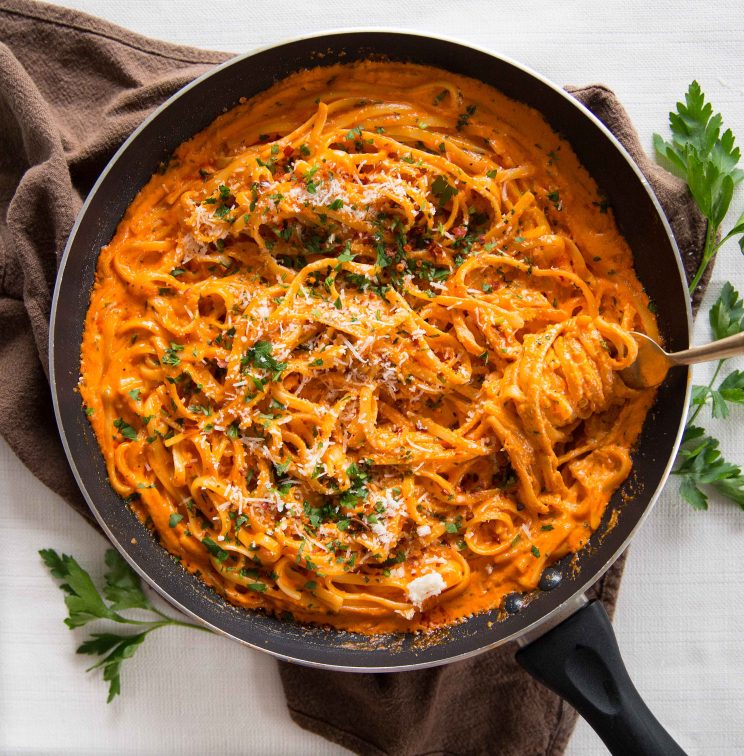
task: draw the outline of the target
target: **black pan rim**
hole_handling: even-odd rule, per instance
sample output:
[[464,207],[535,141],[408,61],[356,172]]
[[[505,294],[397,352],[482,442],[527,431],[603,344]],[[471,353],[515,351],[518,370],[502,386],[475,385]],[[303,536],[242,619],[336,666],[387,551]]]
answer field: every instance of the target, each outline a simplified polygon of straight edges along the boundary
[[[690,381],[686,381],[684,404],[670,457],[656,487],[643,511],[636,521],[625,539],[599,570],[587,573],[588,579],[580,581],[572,594],[552,610],[540,615],[529,624],[491,643],[485,643],[464,653],[401,664],[362,665],[329,663],[286,654],[239,637],[206,620],[160,586],[155,578],[146,572],[129,553],[126,546],[118,540],[99,510],[80,473],[65,431],[55,368],[55,339],[60,293],[70,253],[80,226],[97,191],[115,164],[126,155],[130,146],[151,122],[188,92],[225,69],[240,63],[264,52],[303,41],[321,41],[325,38],[360,35],[410,37],[440,42],[477,52],[514,67],[565,99],[600,130],[629,165],[646,192],[663,226],[674,254],[680,281],[684,284],[684,273],[678,249],[665,215],[647,181],[625,149],[594,114],[555,84],[523,64],[487,49],[450,37],[400,29],[353,28],[330,30],[296,37],[262,47],[232,58],[211,69],[177,92],[148,116],[119,148],[93,186],[78,216],[68,239],[59,268],[53,296],[49,338],[50,378],[55,415],[67,458],[80,489],[101,527],[121,554],[145,581],[168,601],[187,615],[219,634],[284,660],[325,669],[365,672],[390,672],[429,667],[466,659],[533,632],[541,626],[552,623],[576,608],[586,590],[604,574],[624,550],[652,509],[669,475],[683,432],[690,392]],[[686,328],[689,341],[692,319],[689,299],[686,299]]]

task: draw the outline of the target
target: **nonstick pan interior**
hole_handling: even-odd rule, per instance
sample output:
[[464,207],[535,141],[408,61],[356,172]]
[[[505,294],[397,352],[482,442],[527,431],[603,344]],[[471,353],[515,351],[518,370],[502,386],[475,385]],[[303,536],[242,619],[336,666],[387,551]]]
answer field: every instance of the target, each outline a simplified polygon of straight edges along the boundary
[[[614,496],[601,525],[579,557],[578,573],[565,561],[544,574],[543,590],[530,597],[509,596],[502,610],[479,615],[425,640],[409,636],[370,637],[319,627],[310,627],[233,607],[187,572],[161,547],[109,486],[103,459],[76,390],[80,372],[79,347],[99,250],[110,240],[127,207],[158,166],[181,143],[208,125],[219,114],[299,69],[373,57],[432,65],[478,79],[539,110],[553,127],[569,141],[611,205],[620,228],[633,251],[637,273],[657,307],[660,330],[670,349],[688,347],[690,313],[683,273],[673,238],[647,182],[613,137],[591,114],[558,88],[515,63],[456,42],[409,33],[375,31],[329,33],[286,43],[231,60],[191,84],[158,109],[124,144],[92,190],[69,239],[55,291],[50,342],[52,382],[57,419],[72,469],[92,510],[115,545],[146,580],[175,605],[224,634],[285,659],[318,666],[381,671],[433,665],[468,656],[511,639],[548,616],[597,579],[617,557],[648,510],[667,474],[675,451],[687,401],[687,370],[672,371],[662,387],[635,452],[632,476]],[[617,524],[608,529],[609,515],[619,508]]]

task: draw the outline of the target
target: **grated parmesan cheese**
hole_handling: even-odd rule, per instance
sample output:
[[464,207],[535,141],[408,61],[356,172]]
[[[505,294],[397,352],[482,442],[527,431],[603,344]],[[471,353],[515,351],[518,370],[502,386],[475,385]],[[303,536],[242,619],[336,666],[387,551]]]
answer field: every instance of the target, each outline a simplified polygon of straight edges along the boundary
[[431,572],[414,579],[408,583],[407,588],[408,598],[416,607],[420,608],[425,601],[430,598],[439,595],[447,586],[440,573],[436,572]]

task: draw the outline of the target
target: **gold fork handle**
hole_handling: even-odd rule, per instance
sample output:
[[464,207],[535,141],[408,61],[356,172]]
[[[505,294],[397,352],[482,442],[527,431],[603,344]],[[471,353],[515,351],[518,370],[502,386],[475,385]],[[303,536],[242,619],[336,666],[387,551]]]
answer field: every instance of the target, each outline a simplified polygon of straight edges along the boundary
[[678,365],[687,365],[727,358],[744,354],[744,332],[712,342],[668,355],[671,362]]

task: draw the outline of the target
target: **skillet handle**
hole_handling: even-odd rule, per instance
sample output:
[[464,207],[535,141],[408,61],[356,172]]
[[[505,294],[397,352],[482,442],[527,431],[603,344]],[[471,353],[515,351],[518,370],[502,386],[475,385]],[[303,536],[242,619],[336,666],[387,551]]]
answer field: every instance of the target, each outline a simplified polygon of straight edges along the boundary
[[684,752],[651,713],[631,681],[624,665],[610,621],[601,602],[596,599],[516,653],[516,659],[531,675],[565,699],[583,716],[599,736],[612,754],[642,756],[684,756]]

